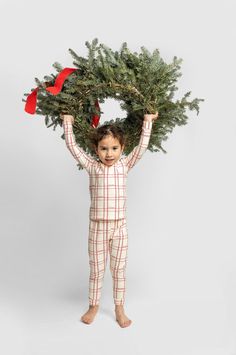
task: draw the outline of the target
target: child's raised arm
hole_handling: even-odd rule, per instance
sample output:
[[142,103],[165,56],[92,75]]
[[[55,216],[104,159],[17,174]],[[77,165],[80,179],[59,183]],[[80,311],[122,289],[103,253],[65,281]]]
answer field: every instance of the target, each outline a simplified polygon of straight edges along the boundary
[[95,160],[86,153],[82,148],[77,145],[73,131],[73,127],[72,126],[74,122],[74,117],[71,115],[64,115],[60,114],[61,118],[63,121],[63,127],[65,136],[65,140],[67,148],[68,148],[73,156],[81,165],[84,168],[89,172],[89,169],[91,165]]
[[151,134],[153,120],[156,120],[158,116],[158,112],[154,113],[156,114],[146,114],[145,113],[143,122],[142,131],[140,138],[139,144],[130,152],[124,160],[124,161],[128,168],[128,171],[139,161],[144,153],[147,149],[149,142]]

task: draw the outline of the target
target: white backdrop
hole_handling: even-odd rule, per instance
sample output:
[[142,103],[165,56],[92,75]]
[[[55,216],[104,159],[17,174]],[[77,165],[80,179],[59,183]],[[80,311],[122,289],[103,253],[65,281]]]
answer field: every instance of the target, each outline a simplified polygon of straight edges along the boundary
[[[22,355],[71,354],[118,354],[205,355],[236,355],[236,300],[235,201],[235,154],[236,150],[235,95],[235,1],[157,1],[147,0],[141,3],[121,0],[115,3],[103,0],[97,2],[59,1],[0,1],[1,22],[1,137],[0,142],[1,185],[0,310],[1,353]],[[87,250],[89,196],[87,172],[77,170],[76,163],[60,137],[62,129],[47,129],[42,116],[32,116],[24,112],[23,94],[36,86],[33,78],[56,72],[52,65],[57,60],[64,66],[73,66],[73,60],[68,51],[70,47],[80,55],[87,56],[86,39],[90,42],[95,38],[117,51],[125,41],[132,51],[139,51],[143,45],[151,51],[158,47],[165,62],[171,62],[174,55],[183,58],[182,75],[177,84],[179,97],[191,89],[191,99],[197,97],[206,99],[200,106],[200,114],[189,112],[189,123],[185,126],[176,128],[163,145],[168,154],[146,152],[143,158],[128,176],[128,206],[127,217],[129,236],[129,258],[127,266],[127,289],[125,309],[133,324],[122,330],[115,321],[111,276],[107,268],[102,294],[100,311],[92,325],[86,325],[79,321],[87,306],[89,268]],[[119,115],[119,106],[110,99],[102,107],[106,118]]]

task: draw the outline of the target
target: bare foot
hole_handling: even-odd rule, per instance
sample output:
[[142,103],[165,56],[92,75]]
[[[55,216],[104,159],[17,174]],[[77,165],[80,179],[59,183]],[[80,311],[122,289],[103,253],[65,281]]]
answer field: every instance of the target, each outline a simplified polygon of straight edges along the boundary
[[123,305],[117,305],[115,306],[116,320],[120,326],[121,328],[126,327],[130,325],[132,321],[125,315]]
[[97,312],[99,307],[99,305],[93,305],[95,306],[90,305],[88,311],[81,317],[81,321],[87,324],[88,324],[92,323]]

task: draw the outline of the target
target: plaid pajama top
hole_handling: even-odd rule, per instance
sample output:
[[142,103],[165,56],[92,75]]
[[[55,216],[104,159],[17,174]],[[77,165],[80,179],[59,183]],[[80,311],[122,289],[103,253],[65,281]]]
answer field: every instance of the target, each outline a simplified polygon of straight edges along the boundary
[[76,143],[71,122],[65,121],[63,123],[66,144],[73,156],[89,174],[89,186],[91,202],[89,216],[90,220],[117,220],[125,218],[126,208],[126,181],[128,172],[140,159],[146,150],[149,142],[152,128],[152,122],[143,121],[142,131],[139,143],[127,156],[123,157],[111,166],[107,166],[100,161],[96,160],[89,155],[80,147]]

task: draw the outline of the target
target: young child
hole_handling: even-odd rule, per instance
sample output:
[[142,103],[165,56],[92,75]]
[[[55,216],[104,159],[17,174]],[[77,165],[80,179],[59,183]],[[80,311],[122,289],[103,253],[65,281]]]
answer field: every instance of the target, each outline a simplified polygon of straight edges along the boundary
[[68,115],[62,115],[66,146],[70,151],[73,156],[83,167],[88,172],[89,178],[89,186],[91,201],[89,216],[89,225],[88,248],[90,270],[89,283],[89,310],[80,318],[84,323],[89,324],[93,321],[99,307],[102,286],[108,253],[110,256],[110,269],[113,280],[113,295],[115,307],[116,320],[121,327],[126,327],[130,325],[131,321],[125,314],[124,310],[125,292],[126,288],[125,283],[125,273],[127,260],[128,242],[128,238],[126,220],[126,181],[128,172],[140,159],[147,149],[151,133],[153,120],[157,120],[158,112],[154,114],[145,114],[139,144],[125,157],[121,157],[124,147],[124,139],[123,132],[118,128],[113,125],[104,125],[96,129],[96,135],[93,140],[93,142],[98,159],[96,160],[90,156],[80,147],[76,143],[73,131],[74,116]]

